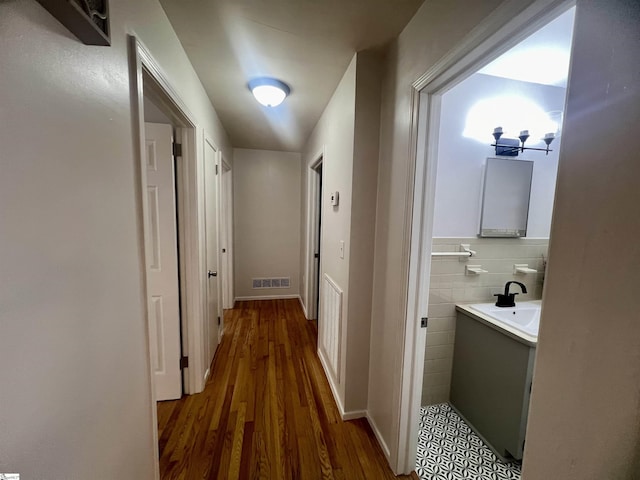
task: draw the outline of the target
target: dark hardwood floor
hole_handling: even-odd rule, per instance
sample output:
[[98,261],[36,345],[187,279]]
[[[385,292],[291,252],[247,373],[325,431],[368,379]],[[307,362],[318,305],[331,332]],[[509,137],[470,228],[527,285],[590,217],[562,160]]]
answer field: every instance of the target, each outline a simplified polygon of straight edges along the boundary
[[160,466],[162,479],[385,479],[394,477],[367,421],[363,419],[342,422],[316,352],[317,331],[314,323],[306,321],[297,299],[238,302],[235,308],[225,313],[225,334],[214,359],[211,375],[203,393],[158,404]]

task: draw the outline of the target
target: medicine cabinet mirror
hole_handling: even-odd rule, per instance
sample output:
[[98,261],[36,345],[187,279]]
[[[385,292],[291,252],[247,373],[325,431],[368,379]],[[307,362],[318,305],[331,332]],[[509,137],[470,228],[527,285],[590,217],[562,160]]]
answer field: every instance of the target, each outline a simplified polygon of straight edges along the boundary
[[487,158],[485,169],[479,237],[521,237],[526,236],[533,167],[533,162],[524,160],[496,158]]

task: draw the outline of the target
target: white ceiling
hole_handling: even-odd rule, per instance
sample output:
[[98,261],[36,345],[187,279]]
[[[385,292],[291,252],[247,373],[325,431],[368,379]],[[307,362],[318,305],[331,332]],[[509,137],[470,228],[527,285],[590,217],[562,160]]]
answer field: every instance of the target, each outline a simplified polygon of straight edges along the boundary
[[[235,147],[273,150],[300,151],[356,51],[383,46],[399,34],[424,0],[159,0],[164,8]],[[258,76],[271,76],[282,80],[291,87],[291,94],[280,107],[269,109],[258,104],[247,87],[248,79]]]
[[478,73],[496,76],[510,79],[563,87],[567,87],[567,82],[575,12],[575,7],[573,7],[502,55],[482,69]]

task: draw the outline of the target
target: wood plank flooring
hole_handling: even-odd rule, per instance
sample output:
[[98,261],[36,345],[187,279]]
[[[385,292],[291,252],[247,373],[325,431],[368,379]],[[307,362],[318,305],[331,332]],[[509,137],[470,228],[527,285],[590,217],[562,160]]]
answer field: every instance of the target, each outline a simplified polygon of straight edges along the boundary
[[162,479],[388,479],[394,477],[366,419],[342,422],[316,352],[317,331],[314,323],[305,319],[297,299],[237,302],[236,308],[225,313],[225,334],[214,359],[211,375],[204,392],[175,401],[159,402],[158,408],[160,467]]

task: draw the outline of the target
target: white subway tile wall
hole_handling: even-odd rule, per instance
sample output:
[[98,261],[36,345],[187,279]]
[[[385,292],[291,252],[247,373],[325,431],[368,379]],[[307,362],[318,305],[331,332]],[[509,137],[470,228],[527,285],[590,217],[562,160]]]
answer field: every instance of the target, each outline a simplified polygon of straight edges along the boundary
[[[427,337],[422,392],[422,405],[425,406],[448,402],[451,380],[456,316],[455,305],[463,303],[482,303],[495,301],[494,294],[502,292],[507,281],[516,280],[526,285],[529,294],[519,294],[517,300],[521,301],[541,299],[544,275],[544,262],[547,257],[548,239],[531,238],[507,239],[479,238],[433,238],[433,251],[459,251],[460,244],[470,244],[472,249],[478,253],[473,257],[462,261],[455,257],[432,257],[429,299]],[[525,264],[539,272],[535,274],[513,274],[513,265],[517,264]],[[480,265],[489,272],[478,275],[465,275],[466,264]]]

